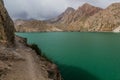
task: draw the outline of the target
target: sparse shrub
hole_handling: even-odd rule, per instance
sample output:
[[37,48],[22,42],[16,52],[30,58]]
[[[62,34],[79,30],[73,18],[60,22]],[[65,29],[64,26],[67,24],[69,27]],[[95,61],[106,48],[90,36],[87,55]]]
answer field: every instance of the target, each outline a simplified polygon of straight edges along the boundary
[[36,50],[34,51],[38,54],[36,55],[40,55],[41,57],[42,53],[41,51],[36,44],[31,44],[30,47],[34,50]]
[[53,63],[52,59],[48,58],[45,54],[46,53],[42,53],[42,55],[41,56],[51,63]]
[[44,58],[46,59],[44,60],[50,61],[48,62],[53,63],[52,59],[48,58],[45,54],[46,53],[42,53],[41,49],[35,44],[30,44],[32,45],[28,45],[33,49],[33,51],[34,49],[37,54],[38,55]]

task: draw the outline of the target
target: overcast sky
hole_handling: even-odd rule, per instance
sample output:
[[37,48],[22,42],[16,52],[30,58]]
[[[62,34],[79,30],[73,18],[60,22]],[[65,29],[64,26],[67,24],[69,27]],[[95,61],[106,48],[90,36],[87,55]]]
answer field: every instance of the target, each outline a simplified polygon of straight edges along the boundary
[[13,19],[37,19],[41,20],[53,18],[57,16],[63,12],[67,7],[72,7],[76,9],[80,6],[85,3],[89,3],[95,6],[96,6],[100,7],[105,8],[112,3],[116,2],[120,2],[120,0],[4,0],[5,5],[10,15]]

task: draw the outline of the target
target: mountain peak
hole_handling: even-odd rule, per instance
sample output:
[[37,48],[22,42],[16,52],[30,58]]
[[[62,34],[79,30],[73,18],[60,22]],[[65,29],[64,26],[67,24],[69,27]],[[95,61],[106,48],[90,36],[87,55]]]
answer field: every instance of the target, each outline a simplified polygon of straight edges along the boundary
[[74,8],[70,7],[69,7],[65,10],[65,13],[68,12],[66,13],[73,12],[76,10]]
[[94,6],[88,3],[86,3],[81,6],[83,7],[87,7]]
[[75,10],[75,9],[71,7],[67,7],[66,11],[67,10]]
[[88,3],[86,3],[84,4],[77,9],[80,11],[82,10],[85,11],[83,10],[87,11],[88,9],[88,11],[92,9],[96,9],[94,8],[98,9],[102,9],[98,7],[96,7]]
[[88,15],[92,15],[100,11],[101,10],[103,10],[101,8],[97,7],[94,6],[88,3],[86,3],[84,4],[77,9],[76,12],[77,14],[81,15],[85,14]]

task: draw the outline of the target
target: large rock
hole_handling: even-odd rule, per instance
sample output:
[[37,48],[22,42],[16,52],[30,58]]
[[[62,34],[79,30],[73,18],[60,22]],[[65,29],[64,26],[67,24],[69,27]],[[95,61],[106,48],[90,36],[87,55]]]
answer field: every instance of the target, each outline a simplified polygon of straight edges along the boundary
[[8,14],[8,13],[5,7],[4,6],[3,0],[0,0],[0,45],[1,43],[9,46],[13,46],[14,42],[14,31],[15,31],[13,22]]

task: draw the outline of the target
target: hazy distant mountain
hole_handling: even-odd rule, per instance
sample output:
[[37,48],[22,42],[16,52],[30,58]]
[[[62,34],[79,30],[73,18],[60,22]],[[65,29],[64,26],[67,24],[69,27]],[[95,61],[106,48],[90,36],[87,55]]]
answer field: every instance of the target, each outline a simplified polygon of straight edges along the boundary
[[63,31],[59,29],[46,23],[46,22],[38,20],[22,20],[18,19],[20,20],[15,20],[14,23],[15,27],[17,32],[40,32],[43,31],[41,32],[46,31]]

